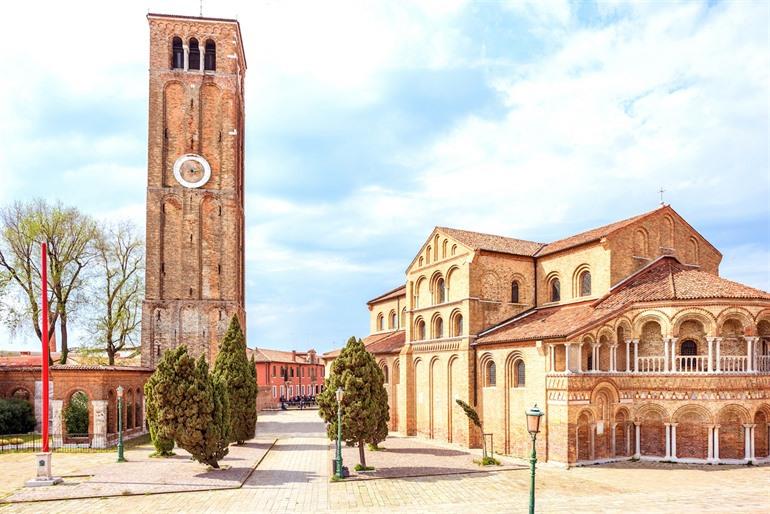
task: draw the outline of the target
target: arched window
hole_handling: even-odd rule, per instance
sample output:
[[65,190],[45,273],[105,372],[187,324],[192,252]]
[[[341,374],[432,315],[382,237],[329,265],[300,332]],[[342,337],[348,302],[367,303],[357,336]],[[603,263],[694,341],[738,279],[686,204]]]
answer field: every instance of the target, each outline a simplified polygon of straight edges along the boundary
[[438,339],[443,338],[444,333],[443,328],[443,320],[441,317],[437,317],[434,322],[434,339]]
[[18,388],[12,393],[12,397],[13,399],[29,401],[30,397],[30,395],[29,391],[23,388]]
[[188,69],[193,70],[200,70],[200,50],[198,40],[195,38],[191,38],[189,41],[188,68]]
[[425,259],[426,264],[430,264],[431,260],[431,256],[432,248],[431,246],[428,246],[426,250]]
[[520,299],[519,294],[519,282],[517,281],[513,281],[511,285],[511,303],[519,303]]
[[457,245],[453,245],[451,248],[451,255],[454,256],[456,255],[457,247]]
[[447,256],[447,250],[448,242],[445,238],[442,243],[442,258],[446,258]]
[[376,325],[378,331],[382,331],[384,328],[384,317],[382,313],[378,313]]
[[424,262],[424,260],[422,256],[421,256],[418,261],[418,266],[421,267],[423,266]]
[[395,311],[391,311],[389,317],[389,329],[396,329],[398,324],[397,321],[397,316]]
[[399,326],[404,326],[404,325],[406,321],[406,307],[403,307],[401,313],[401,318]]
[[560,301],[560,282],[558,278],[553,278],[550,283],[550,302],[556,302]]
[[71,435],[81,435],[88,434],[90,417],[88,396],[82,391],[77,391],[71,396],[69,401],[62,413],[65,422],[66,432]]
[[452,335],[456,337],[463,335],[463,316],[460,314],[456,314],[453,320],[453,331]]
[[485,367],[485,387],[496,387],[496,366],[493,360],[489,360]]
[[212,71],[216,70],[216,46],[213,40],[210,39],[206,41],[205,46],[204,65],[204,69]]
[[174,37],[172,41],[172,58],[171,65],[172,69],[184,69],[184,52],[182,39],[178,37]]
[[580,296],[591,296],[591,276],[590,272],[586,270],[581,273],[579,278],[580,290]]
[[693,356],[697,355],[697,345],[695,341],[690,340],[686,340],[681,343],[680,352],[680,356]]
[[438,304],[444,303],[446,300],[446,294],[445,282],[443,278],[439,278],[436,283],[436,299]]
[[424,320],[420,319],[415,323],[415,328],[416,340],[424,340],[425,338],[426,333],[425,328],[425,324]]
[[290,376],[293,377],[294,377],[294,369],[292,366],[290,369]]
[[525,364],[523,360],[518,360],[515,366],[515,374],[514,387],[525,387]]
[[389,373],[388,367],[387,365],[383,365],[382,369],[384,376],[384,384],[388,384],[389,382]]

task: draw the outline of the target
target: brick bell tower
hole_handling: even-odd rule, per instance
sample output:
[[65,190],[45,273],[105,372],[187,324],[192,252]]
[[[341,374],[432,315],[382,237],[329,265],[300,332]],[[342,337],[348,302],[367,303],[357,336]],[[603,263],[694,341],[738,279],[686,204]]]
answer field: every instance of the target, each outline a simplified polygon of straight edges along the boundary
[[150,33],[148,160],[146,219],[146,289],[142,312],[141,358],[143,366],[155,368],[165,350],[185,343],[193,356],[205,355],[211,364],[232,315],[237,314],[245,330],[244,291],[244,79],[246,64],[239,24],[236,20],[156,14],[148,14]]

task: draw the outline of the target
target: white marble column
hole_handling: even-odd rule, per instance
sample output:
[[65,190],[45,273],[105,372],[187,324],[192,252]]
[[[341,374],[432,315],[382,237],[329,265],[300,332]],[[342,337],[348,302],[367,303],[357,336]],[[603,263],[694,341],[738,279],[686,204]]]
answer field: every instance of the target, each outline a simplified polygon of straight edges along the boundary
[[640,422],[634,422],[635,430],[635,449],[634,458],[638,459],[641,457],[640,450]]
[[678,424],[676,423],[672,423],[670,428],[671,432],[671,460],[676,461],[677,459],[676,433],[676,428]]
[[189,67],[189,46],[185,44],[183,44],[184,59],[183,60],[183,68],[186,72],[187,71]]
[[549,347],[550,370],[551,372],[555,372],[556,371],[555,366],[555,345],[551,344]]
[[713,459],[714,463],[718,463],[720,459],[719,456],[720,451],[719,450],[719,429],[720,425],[714,425],[713,432],[714,437],[713,454]]
[[747,347],[747,371],[751,373],[754,369],[753,362],[753,350],[755,337],[746,337]]
[[[664,363],[663,370],[664,374],[669,372],[669,341],[668,339],[664,339]],[[673,371],[674,370],[673,357],[672,359],[672,364],[670,369]]]
[[[583,352],[582,348],[584,343],[580,342],[578,345],[577,371],[581,373],[584,371],[582,367],[582,358]],[[587,370],[585,371],[589,371],[591,370]]]
[[747,462],[752,460],[752,427],[755,425],[749,424],[744,424],[744,445],[745,455],[744,457]]
[[94,448],[106,448],[107,444],[106,438],[107,430],[107,421],[106,423],[108,400],[91,400],[93,416],[93,439],[92,444]]
[[721,342],[722,338],[721,337],[717,337],[716,339],[715,337],[716,343],[716,371],[718,374],[721,370]]
[[626,352],[625,371],[630,373],[631,369],[630,363],[631,365],[630,356],[630,343],[631,341],[627,339],[626,341],[625,339]]
[[63,400],[51,400],[50,405],[50,419],[51,421],[50,434],[52,438],[52,447],[56,448],[62,446],[63,423],[62,425],[63,418],[62,416]]
[[712,374],[713,370],[713,345],[714,337],[707,337],[708,347],[708,355],[707,372]]
[[664,423],[665,429],[665,453],[664,460],[670,460],[671,456],[671,428],[670,423]]
[[564,345],[565,349],[565,372],[567,373],[571,373],[572,371],[570,368],[570,352],[572,343],[567,343]]
[[711,464],[714,460],[714,448],[713,444],[714,432],[714,425],[708,425],[708,429],[707,452],[707,461]]
[[638,373],[639,371],[638,350],[638,345],[639,341],[638,339],[634,339],[633,341],[634,345],[634,371]]
[[591,426],[591,430],[590,435],[591,433],[590,442],[590,460],[596,460],[595,446],[596,424],[592,422]]
[[617,345],[613,344],[614,345],[610,345],[610,367],[609,371],[611,372],[615,372],[616,370],[616,351]]
[[631,428],[633,425],[633,423],[628,422],[625,427],[626,437],[626,453],[625,451],[626,456],[630,456],[631,454]]
[[205,43],[204,45],[203,41],[199,42],[199,71],[203,72],[205,68]]
[[671,348],[671,372],[675,372],[677,371],[676,360],[676,343],[678,338],[670,338]]

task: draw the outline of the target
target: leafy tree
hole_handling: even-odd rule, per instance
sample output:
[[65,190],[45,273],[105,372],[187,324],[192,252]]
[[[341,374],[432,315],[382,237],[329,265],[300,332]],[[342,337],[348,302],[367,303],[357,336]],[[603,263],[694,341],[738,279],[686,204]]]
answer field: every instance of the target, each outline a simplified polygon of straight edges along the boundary
[[362,467],[366,468],[364,443],[378,444],[387,437],[387,423],[389,412],[386,392],[384,388],[384,375],[371,354],[365,348],[361,340],[351,336],[346,346],[332,364],[325,390],[317,398],[320,416],[327,422],[327,433],[330,439],[337,439],[337,414],[336,389],[341,386],[344,391],[342,403],[342,437],[344,441],[357,443],[359,450],[359,462]]
[[113,226],[102,227],[95,241],[96,256],[95,261],[97,270],[92,285],[93,292],[92,297],[98,313],[91,321],[91,331],[95,336],[94,342],[101,350],[106,352],[108,365],[114,365],[116,352],[128,347],[134,349],[141,319],[140,312],[144,288],[142,275],[144,258],[143,243],[131,223],[124,223]]
[[78,390],[71,398],[68,404],[63,411],[63,415],[65,422],[66,429],[68,434],[88,434],[89,424],[88,397],[82,392]]
[[[159,416],[156,386],[161,379],[161,375],[156,371],[148,380],[144,386],[146,418],[149,426],[150,436],[155,449],[154,456],[162,457],[166,457],[174,455],[173,451],[174,445],[173,435],[164,430],[165,426],[160,423]],[[175,352],[167,352],[162,360],[178,358],[179,354]],[[173,364],[166,362],[166,369],[173,368]]]
[[226,387],[219,378],[209,374],[208,366],[203,356],[196,362],[187,352],[186,346],[182,345],[175,349],[167,351],[156,369],[157,380],[154,384],[152,390],[156,420],[159,434],[163,437],[174,439],[179,447],[185,449],[199,462],[207,464],[214,468],[219,468],[218,462],[228,453],[230,418],[229,400]]
[[39,302],[41,274],[39,267],[40,242],[48,242],[48,276],[50,295],[50,315],[49,338],[53,336],[58,322],[60,332],[61,364],[66,364],[68,353],[68,329],[69,323],[84,303],[84,272],[95,256],[93,243],[97,235],[97,227],[95,221],[75,208],[65,207],[59,203],[51,205],[41,198],[27,203],[16,202],[11,206],[0,211],[0,269],[3,275],[0,281],[7,286],[12,285],[19,297],[20,302],[6,302],[5,322],[13,332],[20,329],[29,321],[39,339],[43,339],[39,322],[41,315]]
[[257,417],[256,404],[257,391],[256,374],[253,358],[251,362],[247,359],[245,339],[238,318],[234,314],[222,342],[214,365],[213,374],[227,389],[230,406],[230,441],[241,445],[247,440],[253,438],[255,434]]
[[483,423],[480,418],[476,410],[471,406],[467,403],[460,399],[456,399],[456,403],[461,407],[465,414],[472,423],[479,428],[482,433],[483,445],[483,459],[487,459],[486,439],[483,432]]
[[35,419],[32,404],[25,400],[12,398],[10,399],[0,399],[0,435],[27,433],[35,429]]

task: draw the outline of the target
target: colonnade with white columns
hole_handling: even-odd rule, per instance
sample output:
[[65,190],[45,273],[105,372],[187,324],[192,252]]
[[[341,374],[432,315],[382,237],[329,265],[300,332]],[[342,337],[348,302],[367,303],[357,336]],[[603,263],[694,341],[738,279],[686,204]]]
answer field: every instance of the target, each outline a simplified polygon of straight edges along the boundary
[[[722,355],[722,337],[707,337],[707,355],[678,355],[677,346],[679,338],[673,337],[663,338],[663,356],[639,356],[639,339],[625,339],[622,345],[615,342],[605,346],[610,353],[608,369],[600,370],[600,355],[602,344],[594,342],[567,341],[549,344],[549,371],[571,373],[739,373],[770,372],[770,355],[760,355],[758,348],[759,337],[744,337],[746,344],[746,355]],[[563,347],[565,352],[564,369],[556,370],[556,353],[558,347]],[[590,369],[583,369],[583,356],[590,346],[591,354]],[[622,363],[623,370],[618,369]]]

